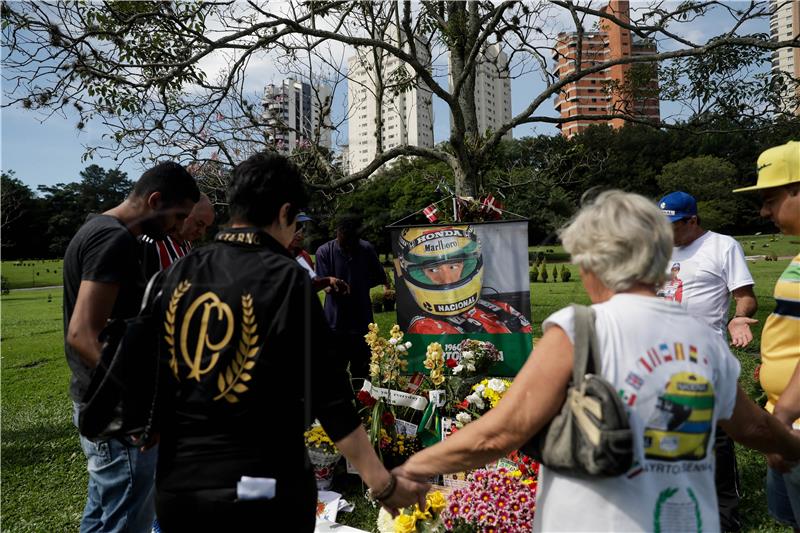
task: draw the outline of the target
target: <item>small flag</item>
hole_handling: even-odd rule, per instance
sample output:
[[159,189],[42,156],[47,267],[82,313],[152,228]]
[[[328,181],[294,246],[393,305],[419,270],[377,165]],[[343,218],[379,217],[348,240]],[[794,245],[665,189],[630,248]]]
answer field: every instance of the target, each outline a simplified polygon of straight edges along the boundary
[[490,214],[499,219],[502,214],[502,203],[498,200],[490,193],[484,199],[482,203],[482,209],[485,213]]
[[423,209],[423,213],[431,223],[435,223],[438,219],[437,214],[438,210],[434,204],[432,204],[427,207]]

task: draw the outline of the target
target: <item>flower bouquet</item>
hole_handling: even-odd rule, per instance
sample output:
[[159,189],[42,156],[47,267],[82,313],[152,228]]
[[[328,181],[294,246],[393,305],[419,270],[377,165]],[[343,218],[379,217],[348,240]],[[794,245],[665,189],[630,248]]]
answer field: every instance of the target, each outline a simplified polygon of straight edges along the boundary
[[488,372],[491,365],[502,360],[502,354],[491,342],[472,339],[464,339],[459,345],[460,358],[452,368],[452,373],[456,376],[484,375]]
[[420,533],[441,531],[441,514],[446,505],[446,499],[441,491],[430,491],[426,497],[426,506],[423,512],[416,503],[413,507],[403,509],[399,515],[393,518],[383,507],[379,512],[376,525],[379,533]]
[[451,416],[459,410],[458,402],[468,392],[470,387],[485,377],[492,364],[502,360],[502,354],[491,342],[471,339],[465,339],[458,346],[458,356],[449,358],[437,357],[441,352],[441,346],[437,343],[430,344],[424,365],[430,372],[431,388],[443,388],[446,392],[446,401],[442,409],[443,413]]
[[357,399],[362,406],[362,414],[371,443],[382,458],[387,453],[399,465],[409,454],[393,454],[391,448],[386,447],[386,438],[396,446],[402,440],[404,451],[416,431],[416,425],[411,421],[418,420],[427,403],[425,399],[414,394],[406,392],[409,387],[409,377],[402,374],[408,369],[407,352],[412,343],[403,341],[403,334],[397,324],[392,327],[388,338],[380,337],[380,328],[375,324],[370,324],[365,339],[371,351],[370,368],[370,382],[365,384],[365,388],[357,393]]
[[519,472],[510,472],[504,468],[492,471],[483,469],[472,472],[468,477],[468,484],[465,488],[454,490],[447,499],[447,505],[440,516],[446,531],[486,531],[528,532],[532,530],[536,498],[536,484],[532,481],[520,479]]
[[341,454],[321,426],[315,422],[310,429],[304,433],[305,441],[311,463],[312,463],[318,489],[325,489],[329,488],[332,482],[333,475],[336,464],[341,458]]
[[484,379],[471,388],[472,392],[457,406],[461,410],[456,416],[457,427],[462,427],[468,423],[484,414],[490,409],[496,406],[505,394],[511,384],[511,380],[496,378]]

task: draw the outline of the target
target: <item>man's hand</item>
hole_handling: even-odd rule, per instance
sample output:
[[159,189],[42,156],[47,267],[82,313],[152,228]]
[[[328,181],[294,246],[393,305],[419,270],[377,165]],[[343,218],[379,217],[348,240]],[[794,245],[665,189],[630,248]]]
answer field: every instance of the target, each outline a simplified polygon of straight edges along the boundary
[[338,278],[330,277],[329,280],[329,286],[332,292],[337,294],[346,295],[350,293],[350,288],[348,284],[344,281]]
[[782,473],[785,473],[791,470],[796,464],[785,460],[784,461],[783,457],[777,454],[766,454],[767,462],[769,467]]
[[744,316],[732,318],[728,324],[728,329],[730,336],[732,346],[740,348],[744,348],[752,341],[753,337],[750,327],[752,325],[758,323],[758,320]]
[[426,503],[425,497],[430,488],[429,484],[408,479],[395,474],[397,479],[396,488],[390,497],[382,501],[381,504],[393,517],[397,515],[399,509],[410,506],[416,503],[424,511]]

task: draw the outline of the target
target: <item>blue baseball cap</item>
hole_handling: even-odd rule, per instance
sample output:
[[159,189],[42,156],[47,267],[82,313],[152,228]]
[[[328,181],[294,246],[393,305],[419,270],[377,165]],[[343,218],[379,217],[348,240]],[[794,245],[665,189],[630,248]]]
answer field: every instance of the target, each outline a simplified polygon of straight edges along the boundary
[[296,218],[297,222],[306,222],[313,221],[313,219],[304,212],[301,212],[297,214]]
[[659,200],[658,205],[661,210],[672,223],[685,218],[697,215],[697,203],[694,197],[682,191],[677,191],[668,194]]

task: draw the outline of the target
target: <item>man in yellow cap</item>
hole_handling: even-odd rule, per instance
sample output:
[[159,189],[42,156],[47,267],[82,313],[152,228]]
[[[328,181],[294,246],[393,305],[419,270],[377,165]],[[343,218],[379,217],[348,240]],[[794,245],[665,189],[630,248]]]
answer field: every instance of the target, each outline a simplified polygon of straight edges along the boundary
[[[800,254],[797,254],[782,274],[775,286],[774,295],[776,306],[774,312],[768,317],[762,333],[760,382],[768,397],[767,409],[788,425],[800,430],[800,320]],[[758,180],[756,185],[735,190],[734,192],[760,191],[763,201],[760,213],[762,217],[770,218],[783,234],[800,236],[800,142],[791,141],[783,145],[763,151],[758,160]],[[771,515],[780,522],[791,526],[796,530],[800,529],[800,466],[784,473],[775,468],[781,465],[771,460],[767,480],[768,507]]]

